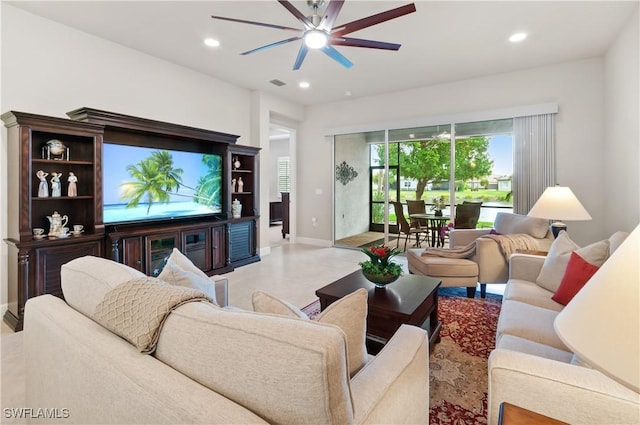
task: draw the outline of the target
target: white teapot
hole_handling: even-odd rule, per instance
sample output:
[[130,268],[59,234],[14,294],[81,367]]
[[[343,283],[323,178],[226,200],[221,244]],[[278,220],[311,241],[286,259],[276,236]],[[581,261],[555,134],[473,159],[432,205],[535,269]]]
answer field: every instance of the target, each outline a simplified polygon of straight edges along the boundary
[[68,220],[68,216],[66,215],[61,216],[57,211],[53,211],[55,212],[50,216],[46,216],[50,223],[50,227],[49,236],[57,236],[61,234],[61,229],[67,224]]

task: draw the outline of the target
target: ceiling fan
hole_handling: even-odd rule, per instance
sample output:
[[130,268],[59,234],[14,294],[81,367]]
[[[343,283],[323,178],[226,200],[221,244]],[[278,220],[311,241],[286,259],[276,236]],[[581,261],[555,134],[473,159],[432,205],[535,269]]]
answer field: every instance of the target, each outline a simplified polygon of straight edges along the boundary
[[260,47],[241,53],[242,56],[258,52],[299,40],[304,40],[298,52],[294,65],[292,70],[299,70],[310,48],[311,49],[319,49],[346,68],[352,67],[353,63],[332,46],[336,45],[379,49],[388,50],[397,50],[402,46],[399,44],[347,37],[345,35],[371,26],[415,12],[416,8],[413,3],[363,18],[341,25],[333,27],[345,0],[329,0],[323,15],[319,15],[319,10],[324,6],[325,0],[307,0],[307,4],[312,10],[312,15],[307,17],[287,0],[279,0],[277,1],[298,19],[303,26],[303,29],[253,21],[217,16],[210,16],[214,19],[217,19],[297,32],[296,36]]

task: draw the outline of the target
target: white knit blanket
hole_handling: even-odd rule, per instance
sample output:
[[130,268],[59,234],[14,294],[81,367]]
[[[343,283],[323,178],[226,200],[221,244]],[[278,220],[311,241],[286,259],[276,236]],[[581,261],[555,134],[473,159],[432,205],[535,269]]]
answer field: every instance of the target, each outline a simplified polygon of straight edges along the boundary
[[[528,250],[533,250],[537,249],[537,243],[536,239],[529,235],[525,234],[512,234],[506,235],[488,234],[477,238],[489,238],[495,240],[500,247],[505,260],[508,260],[511,255],[519,249]],[[450,258],[471,258],[475,255],[476,249],[476,239],[473,242],[463,247],[457,248],[426,248],[422,255],[429,255]]]
[[187,302],[202,301],[212,302],[201,291],[182,286],[170,285],[160,280],[148,276],[122,283],[107,293],[101,302],[97,305],[92,318],[101,325],[130,342],[142,353],[152,353],[155,349],[162,326],[169,313]]

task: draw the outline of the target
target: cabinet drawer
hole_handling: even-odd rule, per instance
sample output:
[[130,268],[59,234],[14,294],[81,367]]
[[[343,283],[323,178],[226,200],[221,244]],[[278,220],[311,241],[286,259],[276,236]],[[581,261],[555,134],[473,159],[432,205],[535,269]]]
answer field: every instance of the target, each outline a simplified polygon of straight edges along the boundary
[[60,270],[62,265],[72,260],[86,255],[101,256],[101,247],[102,245],[100,241],[91,241],[93,242],[77,243],[48,247],[39,248],[35,250],[36,268],[35,272],[36,276],[36,292],[35,296],[46,294],[62,297]]

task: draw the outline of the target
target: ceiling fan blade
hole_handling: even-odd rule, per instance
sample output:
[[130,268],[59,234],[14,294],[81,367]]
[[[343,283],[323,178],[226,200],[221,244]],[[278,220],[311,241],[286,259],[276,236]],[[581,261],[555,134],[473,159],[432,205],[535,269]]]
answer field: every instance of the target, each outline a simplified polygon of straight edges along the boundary
[[345,24],[339,26],[331,30],[331,35],[335,37],[339,37],[386,21],[397,18],[416,11],[415,4],[412,3],[407,5],[403,6],[383,12]]
[[325,45],[321,50],[330,57],[342,65],[346,68],[351,68],[354,64],[350,61],[338,51],[330,45]]
[[240,19],[232,18],[217,16],[212,15],[211,18],[216,19],[248,24],[266,27],[278,29],[289,30],[300,32],[300,28],[293,28],[279,25],[260,22],[244,20]]
[[241,53],[241,55],[246,55],[259,52],[265,50],[294,41],[301,39],[300,35],[299,37],[294,37],[273,43],[260,47]]
[[294,65],[293,70],[299,70],[307,54],[309,49],[305,43],[302,43],[295,61]]
[[330,1],[325,11],[325,13],[318,27],[319,29],[324,30],[330,31],[331,30],[340,11],[344,3],[344,0],[330,0]]
[[300,21],[304,25],[307,30],[315,28],[312,22],[305,16],[287,0],[277,0],[282,5]]
[[344,37],[334,39],[330,39],[329,43],[333,45],[338,45],[356,47],[360,47],[380,49],[387,50],[398,50],[401,46],[400,44],[368,40]]

